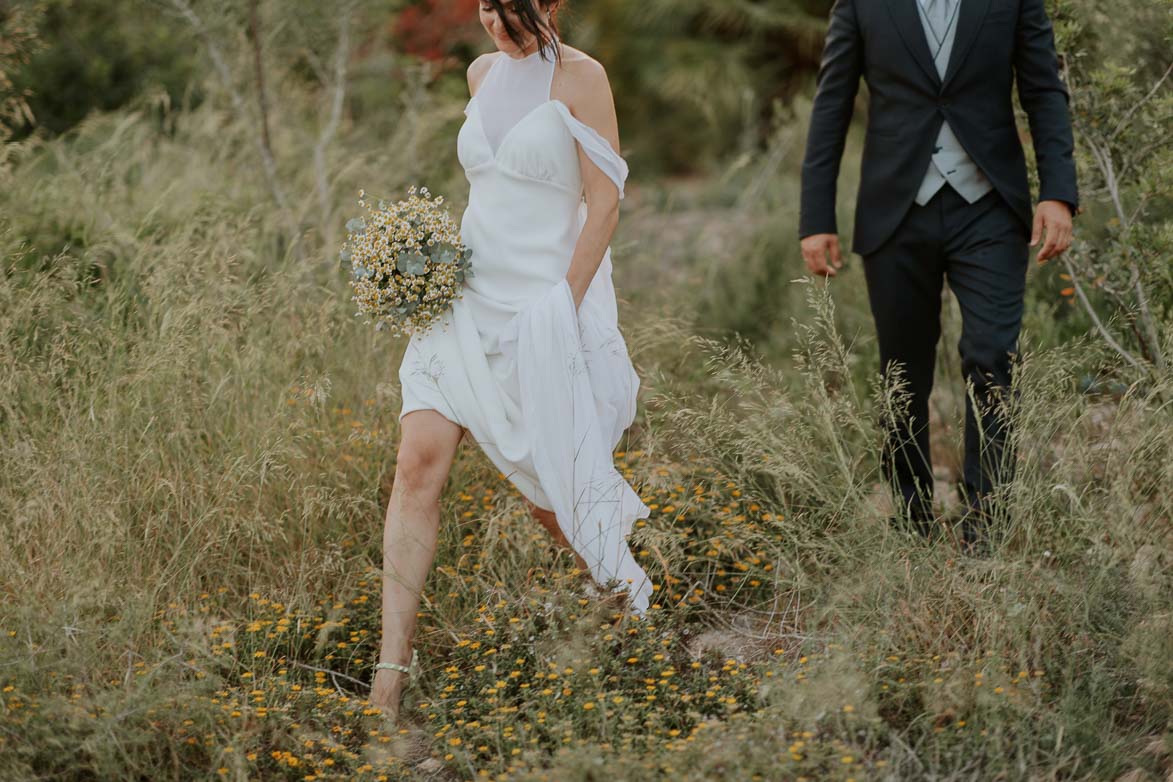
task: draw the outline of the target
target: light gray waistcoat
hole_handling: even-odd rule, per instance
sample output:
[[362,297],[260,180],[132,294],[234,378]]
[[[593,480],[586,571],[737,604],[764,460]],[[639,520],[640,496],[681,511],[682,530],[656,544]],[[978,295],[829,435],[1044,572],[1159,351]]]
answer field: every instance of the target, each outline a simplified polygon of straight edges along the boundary
[[[947,182],[970,203],[976,201],[992,189],[992,184],[965,151],[946,120],[941,128],[935,144],[933,155],[915,199],[917,204],[924,205]],[[934,63],[940,76],[944,78],[955,38],[960,4],[964,0],[936,0],[947,3],[949,24],[943,39],[938,39],[932,28],[924,7],[928,0],[917,0],[918,11],[930,51],[934,56]]]

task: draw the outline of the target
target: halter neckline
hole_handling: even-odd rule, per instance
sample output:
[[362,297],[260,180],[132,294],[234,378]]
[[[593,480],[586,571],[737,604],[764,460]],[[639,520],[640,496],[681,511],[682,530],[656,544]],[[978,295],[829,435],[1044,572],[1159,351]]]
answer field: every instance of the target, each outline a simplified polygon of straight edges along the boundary
[[539,56],[542,51],[547,51],[550,55],[552,60],[556,58],[556,51],[558,43],[560,43],[560,39],[556,33],[552,33],[552,40],[547,46],[540,46],[532,52],[524,57],[516,58],[502,52],[505,61],[509,61],[515,63],[522,63]]

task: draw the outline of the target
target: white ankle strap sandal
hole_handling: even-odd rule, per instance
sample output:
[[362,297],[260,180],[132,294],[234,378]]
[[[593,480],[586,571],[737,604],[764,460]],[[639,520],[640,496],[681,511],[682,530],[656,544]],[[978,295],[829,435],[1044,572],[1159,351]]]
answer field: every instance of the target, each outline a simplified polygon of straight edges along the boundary
[[413,648],[409,665],[403,665],[398,663],[388,662],[379,662],[373,667],[376,669],[388,669],[398,671],[407,674],[409,674],[411,670],[410,665],[415,663],[416,657],[415,651]]

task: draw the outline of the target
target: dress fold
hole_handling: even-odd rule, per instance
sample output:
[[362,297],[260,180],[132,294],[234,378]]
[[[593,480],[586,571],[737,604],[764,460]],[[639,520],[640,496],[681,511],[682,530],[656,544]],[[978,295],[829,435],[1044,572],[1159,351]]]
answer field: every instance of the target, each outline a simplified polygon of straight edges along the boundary
[[516,364],[520,388],[520,405],[538,477],[553,507],[559,526],[575,551],[587,562],[596,581],[602,584],[613,578],[629,589],[634,609],[642,613],[647,608],[653,585],[635,561],[626,540],[637,518],[647,518],[651,512],[614,466],[612,436],[600,416],[582,343],[572,291],[564,280],[517,314],[509,323],[500,338],[501,351]]

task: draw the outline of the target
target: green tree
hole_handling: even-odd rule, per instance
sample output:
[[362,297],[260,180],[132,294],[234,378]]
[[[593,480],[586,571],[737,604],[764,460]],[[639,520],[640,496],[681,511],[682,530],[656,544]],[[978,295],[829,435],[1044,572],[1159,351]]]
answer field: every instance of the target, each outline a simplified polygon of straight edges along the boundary
[[158,86],[167,91],[173,102],[179,103],[199,64],[188,33],[150,9],[144,0],[39,0],[38,5],[43,7],[36,32],[44,44],[14,76],[15,86],[26,94],[31,113],[18,128],[21,137],[37,129],[53,136],[72,128],[92,110],[106,111],[121,107],[148,88]]
[[1173,135],[1169,130],[1173,112],[1173,58],[1168,45],[1173,39],[1173,3],[1169,0],[1148,3],[1124,2],[1105,10],[1086,0],[1062,0],[1055,9],[1057,35],[1064,55],[1065,75],[1070,89],[1081,184],[1086,214],[1080,221],[1079,240],[1062,260],[1069,286],[1062,291],[1085,313],[1096,333],[1130,366],[1145,373],[1168,372],[1173,315]]
[[25,87],[18,86],[14,79],[21,68],[26,65],[38,45],[37,24],[43,11],[38,3],[30,3],[14,6],[0,0],[0,143],[8,142],[15,129],[34,122],[34,115],[29,103],[30,91]]

